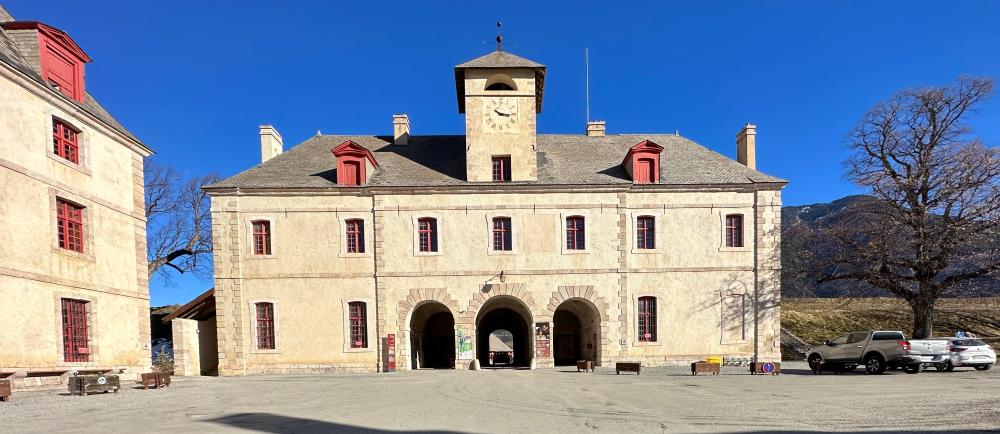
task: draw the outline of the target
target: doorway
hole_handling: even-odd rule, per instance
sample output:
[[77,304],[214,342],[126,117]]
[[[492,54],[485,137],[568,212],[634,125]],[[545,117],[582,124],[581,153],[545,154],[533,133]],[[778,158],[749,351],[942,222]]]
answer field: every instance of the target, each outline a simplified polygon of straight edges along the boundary
[[484,304],[477,318],[476,339],[477,356],[480,366],[498,368],[521,368],[530,366],[533,355],[531,332],[529,325],[530,315],[526,307],[518,300],[512,297],[500,296],[491,299]]
[[411,369],[453,369],[455,365],[455,324],[453,315],[446,306],[438,302],[428,302],[417,307],[412,314],[410,324],[410,363]]
[[578,360],[592,360],[598,366],[600,358],[600,317],[595,307],[587,301],[580,299],[573,299],[563,302],[556,310],[553,317],[553,359],[556,366],[575,365]]

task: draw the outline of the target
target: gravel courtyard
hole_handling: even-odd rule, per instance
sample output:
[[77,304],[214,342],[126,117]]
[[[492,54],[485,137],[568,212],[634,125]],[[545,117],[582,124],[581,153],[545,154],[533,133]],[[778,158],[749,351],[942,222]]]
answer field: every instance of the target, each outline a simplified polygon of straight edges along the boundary
[[898,371],[872,377],[862,373],[813,376],[800,365],[788,365],[781,376],[749,376],[740,368],[725,368],[723,375],[691,377],[684,368],[645,369],[641,376],[617,374],[603,367],[595,374],[578,373],[566,367],[553,370],[421,371],[389,374],[316,377],[178,378],[169,389],[144,391],[131,385],[119,393],[78,397],[59,391],[18,393],[11,404],[0,403],[0,432],[198,432],[243,431],[272,433],[359,432],[698,432],[927,431],[945,433],[996,430],[1000,425],[1000,370],[976,371],[965,368],[946,374],[932,370],[913,376]]

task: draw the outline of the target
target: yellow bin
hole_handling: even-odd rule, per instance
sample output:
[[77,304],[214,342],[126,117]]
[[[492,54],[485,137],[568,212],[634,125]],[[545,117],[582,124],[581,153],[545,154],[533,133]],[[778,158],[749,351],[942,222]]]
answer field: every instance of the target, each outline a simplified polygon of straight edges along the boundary
[[705,359],[707,363],[712,363],[717,364],[721,366],[723,360],[722,356],[710,356]]

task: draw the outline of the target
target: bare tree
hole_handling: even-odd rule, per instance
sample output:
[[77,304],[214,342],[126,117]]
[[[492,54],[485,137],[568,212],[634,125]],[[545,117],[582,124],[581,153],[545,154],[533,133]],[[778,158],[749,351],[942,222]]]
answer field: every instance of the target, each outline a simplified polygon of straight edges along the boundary
[[210,203],[209,197],[200,187],[219,180],[215,174],[186,180],[170,166],[162,165],[150,160],[145,167],[145,213],[147,220],[147,244],[148,270],[151,275],[158,273],[169,282],[171,278],[170,268],[180,273],[190,272],[203,277],[211,272],[211,259],[212,249]]
[[852,280],[866,287],[883,290],[905,299],[914,311],[913,336],[921,339],[932,334],[934,304],[943,296],[978,291],[977,282],[1000,273],[1000,151],[971,136],[971,129],[966,122],[968,115],[992,93],[993,80],[962,77],[953,85],[935,88],[905,90],[870,110],[846,139],[851,155],[846,162],[848,177],[876,198],[858,204],[841,223],[824,234],[839,246],[829,258],[821,281]]

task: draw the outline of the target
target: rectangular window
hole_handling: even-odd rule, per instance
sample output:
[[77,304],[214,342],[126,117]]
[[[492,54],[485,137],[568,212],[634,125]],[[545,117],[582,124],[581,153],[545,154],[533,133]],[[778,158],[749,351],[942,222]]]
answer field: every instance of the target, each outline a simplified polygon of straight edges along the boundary
[[252,221],[253,229],[253,251],[254,255],[271,255],[271,240],[270,221]]
[[366,303],[362,302],[350,302],[349,306],[350,336],[351,348],[368,348],[367,336],[366,311]]
[[743,215],[737,214],[731,214],[726,216],[726,226],[725,230],[726,242],[726,247],[744,247],[743,232]]
[[418,232],[419,252],[438,252],[437,227],[436,218],[420,218],[418,221]]
[[507,182],[511,181],[511,158],[508,156],[492,156],[492,180],[495,182]]
[[644,342],[653,342],[657,341],[656,319],[656,297],[645,296],[638,299],[638,333],[639,341]]
[[571,216],[566,219],[566,250],[585,250],[585,221],[583,216]]
[[655,218],[652,216],[640,216],[637,218],[636,231],[636,240],[638,249],[655,249]]
[[364,230],[364,222],[360,219],[352,219],[345,222],[346,230],[346,249],[347,253],[365,253]]
[[70,299],[61,299],[62,314],[63,348],[64,361],[69,362],[88,362],[90,352],[88,346],[88,302],[80,300]]
[[82,253],[84,250],[84,244],[83,207],[77,205],[57,198],[57,225],[58,243],[60,248]]
[[493,219],[493,251],[512,251],[512,234],[511,219],[506,217],[498,217]]
[[275,340],[274,315],[274,307],[272,303],[265,302],[255,303],[256,312],[257,349],[264,350],[271,350],[276,349]]
[[75,164],[79,164],[79,158],[78,131],[61,121],[53,119],[53,153]]

